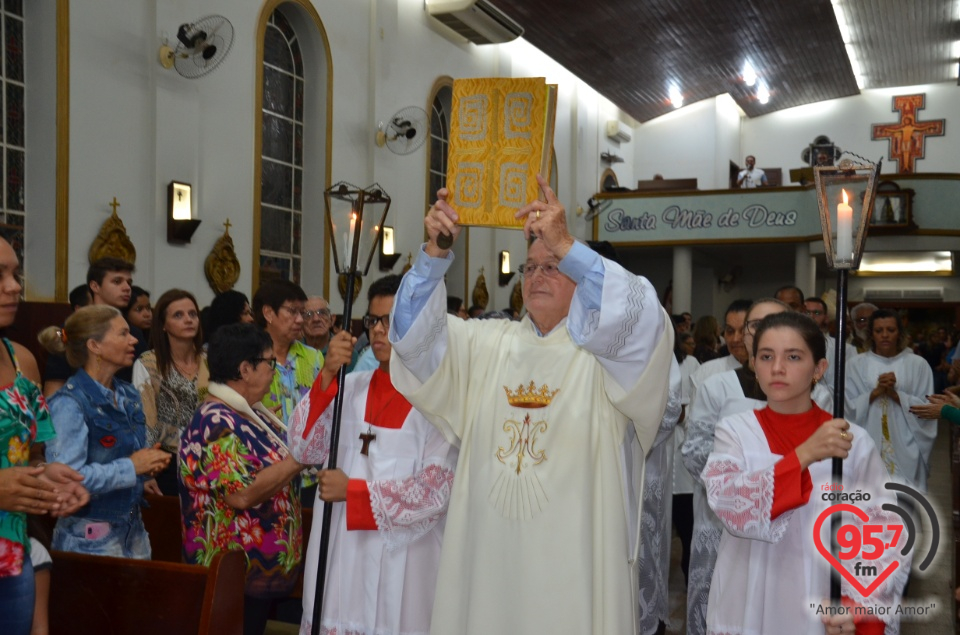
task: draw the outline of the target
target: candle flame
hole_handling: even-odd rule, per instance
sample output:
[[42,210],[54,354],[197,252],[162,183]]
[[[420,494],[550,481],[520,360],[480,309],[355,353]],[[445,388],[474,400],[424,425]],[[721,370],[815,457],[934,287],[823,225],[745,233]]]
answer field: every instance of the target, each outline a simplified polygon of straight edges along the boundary
[[842,194],[843,204],[848,204],[849,200],[848,194],[845,189],[842,189]]

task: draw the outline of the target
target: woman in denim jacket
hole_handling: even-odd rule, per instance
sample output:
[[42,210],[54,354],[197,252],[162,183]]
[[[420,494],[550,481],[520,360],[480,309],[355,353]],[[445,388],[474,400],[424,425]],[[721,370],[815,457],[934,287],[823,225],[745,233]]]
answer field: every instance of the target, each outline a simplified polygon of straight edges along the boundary
[[103,304],[81,308],[68,318],[63,328],[49,327],[38,338],[48,351],[65,353],[70,366],[79,369],[49,401],[56,438],[46,446],[47,460],[65,463],[84,475],[84,484],[90,493],[90,503],[71,517],[58,520],[53,537],[53,549],[97,555],[149,559],[151,555],[149,540],[140,515],[140,505],[144,491],[160,494],[153,477],[169,463],[170,455],[157,447],[145,448],[145,421],[139,392],[130,384],[114,377],[116,371],[133,365],[136,339],[130,333],[128,324],[117,309]]

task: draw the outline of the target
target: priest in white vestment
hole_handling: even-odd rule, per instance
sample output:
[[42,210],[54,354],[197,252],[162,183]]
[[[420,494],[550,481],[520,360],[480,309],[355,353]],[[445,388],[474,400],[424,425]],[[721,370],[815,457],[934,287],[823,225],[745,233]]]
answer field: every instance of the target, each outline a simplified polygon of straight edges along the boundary
[[911,406],[927,403],[927,395],[934,394],[933,374],[926,361],[904,346],[904,340],[898,314],[888,310],[877,310],[870,316],[868,329],[870,350],[857,356],[848,364],[846,377],[845,416],[865,428],[873,439],[892,477],[925,492],[930,466],[930,457],[937,433],[938,420],[923,419],[910,412]]
[[461,450],[449,508],[431,630],[436,635],[488,635],[493,633],[608,634],[636,633],[638,599],[636,569],[644,453],[651,449],[665,409],[674,332],[651,284],[576,242],[567,231],[564,209],[543,179],[539,181],[546,200],[529,203],[518,212],[528,237],[535,236],[522,269],[524,302],[528,312],[521,322],[497,320],[467,321],[447,317],[443,276],[454,256],[436,243],[439,234],[458,236],[457,214],[442,191],[425,219],[429,239],[400,288],[391,321],[391,375],[397,388]]
[[[360,635],[425,635],[429,633],[445,519],[458,452],[391,384],[389,372],[391,349],[387,336],[389,317],[400,276],[388,276],[374,282],[369,289],[370,307],[363,320],[380,367],[375,370],[349,373],[345,379],[338,460],[339,469],[320,471],[314,528],[310,538],[304,572],[302,635],[311,634],[321,532],[319,519],[325,504],[334,504],[320,633]],[[331,341],[324,369],[308,395],[303,398],[292,414],[288,434],[290,452],[302,463],[323,464],[328,457],[334,398],[338,390],[336,376],[339,366],[352,360],[352,337],[344,330]]]

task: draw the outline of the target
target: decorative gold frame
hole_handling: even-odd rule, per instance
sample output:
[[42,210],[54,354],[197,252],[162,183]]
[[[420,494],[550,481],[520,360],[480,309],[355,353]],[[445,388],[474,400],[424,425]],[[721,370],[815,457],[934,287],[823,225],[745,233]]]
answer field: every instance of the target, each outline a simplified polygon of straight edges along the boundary
[[57,0],[56,9],[57,66],[56,75],[56,168],[55,181],[56,185],[55,214],[55,266],[54,299],[59,302],[66,302],[68,298],[69,240],[69,188],[70,108],[70,40],[69,17],[70,9],[69,0]]
[[[308,0],[266,0],[261,9],[257,22],[256,36],[254,126],[255,136],[254,145],[253,214],[251,277],[251,293],[255,293],[259,285],[259,278],[261,205],[262,131],[263,73],[264,41],[268,20],[273,11],[283,4],[298,5],[313,21],[324,46],[326,57],[327,96],[326,111],[326,133],[324,189],[330,186],[332,179],[333,66],[329,39],[322,21],[314,5]],[[329,297],[329,237],[325,232],[323,254],[323,296]]]

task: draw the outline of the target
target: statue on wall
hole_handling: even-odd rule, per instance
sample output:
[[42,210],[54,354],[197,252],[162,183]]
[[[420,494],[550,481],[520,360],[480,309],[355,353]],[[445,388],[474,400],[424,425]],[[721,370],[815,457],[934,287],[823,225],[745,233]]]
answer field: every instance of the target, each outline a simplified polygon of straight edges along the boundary
[[485,281],[484,268],[480,267],[480,273],[476,281],[472,294],[472,302],[474,306],[479,306],[485,310],[489,302],[489,295]]
[[136,263],[136,249],[127,234],[124,224],[117,214],[117,209],[120,205],[114,196],[112,201],[109,205],[113,208],[112,214],[101,227],[89,250],[88,257],[90,264],[102,258],[109,257],[119,258],[132,264]]
[[510,299],[510,306],[518,316],[521,314],[523,307],[522,282],[518,281],[513,288]]
[[236,256],[232,239],[229,233],[230,222],[228,218],[224,224],[225,228],[224,234],[219,238],[205,260],[204,269],[207,280],[214,292],[218,294],[233,288],[239,278],[240,270],[240,263]]

